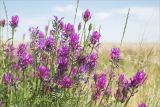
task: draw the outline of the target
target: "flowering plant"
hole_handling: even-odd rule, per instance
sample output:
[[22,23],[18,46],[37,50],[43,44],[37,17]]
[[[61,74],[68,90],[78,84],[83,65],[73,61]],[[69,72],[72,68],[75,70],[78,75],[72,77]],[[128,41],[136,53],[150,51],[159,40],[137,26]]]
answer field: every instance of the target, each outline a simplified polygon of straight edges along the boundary
[[[12,44],[0,44],[3,48],[2,55],[0,66],[0,77],[2,77],[0,84],[0,107],[19,106],[25,107],[28,106],[39,106],[46,107],[55,106],[57,107],[62,106],[87,107],[98,106],[96,107],[104,106],[115,107],[119,105],[126,107],[131,97],[135,95],[138,91],[138,88],[143,85],[147,78],[146,74],[144,70],[138,70],[137,72],[130,80],[126,79],[125,74],[119,74],[115,71],[119,68],[121,58],[120,48],[112,48],[109,56],[110,62],[110,67],[109,71],[99,72],[97,69],[99,56],[98,51],[100,44],[100,40],[101,34],[100,29],[96,30],[92,28],[92,24],[89,24],[87,31],[87,26],[92,17],[90,11],[87,9],[82,15],[84,23],[83,29],[81,29],[81,22],[78,26],[78,30],[73,24],[69,23],[64,24],[63,20],[64,18],[59,19],[56,15],[52,21],[52,28],[45,26],[45,32],[42,32],[37,26],[36,28],[32,27],[29,30],[31,38],[30,43],[20,43],[16,48],[13,44],[13,39],[15,30],[18,26],[19,18],[17,15],[12,17],[10,22],[10,26],[12,29]],[[0,21],[0,26],[3,27],[5,26],[5,20]],[[140,107],[144,106],[146,104],[137,105]]]

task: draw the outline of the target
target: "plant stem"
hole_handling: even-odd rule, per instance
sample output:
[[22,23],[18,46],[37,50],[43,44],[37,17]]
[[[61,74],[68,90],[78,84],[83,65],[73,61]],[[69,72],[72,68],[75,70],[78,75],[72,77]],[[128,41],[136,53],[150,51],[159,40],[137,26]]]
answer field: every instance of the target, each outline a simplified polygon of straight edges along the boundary
[[126,20],[123,33],[120,45],[120,49],[121,48],[124,37],[126,29],[129,16],[130,10],[130,9],[129,7]]
[[130,96],[129,97],[125,103],[123,107],[126,107],[129,101],[133,94],[134,90],[134,88],[131,92]]
[[13,46],[14,34],[14,28],[12,28],[12,46]]
[[74,24],[75,26],[75,22],[76,18],[79,5],[79,0],[77,0],[76,12],[74,18]]

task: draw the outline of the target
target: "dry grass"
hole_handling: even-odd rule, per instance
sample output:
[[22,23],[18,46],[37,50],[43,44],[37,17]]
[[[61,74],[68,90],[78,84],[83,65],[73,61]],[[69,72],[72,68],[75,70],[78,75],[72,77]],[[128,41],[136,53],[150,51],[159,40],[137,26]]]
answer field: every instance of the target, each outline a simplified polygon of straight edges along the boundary
[[[122,72],[126,74],[128,78],[132,75],[138,70],[136,69],[142,69],[144,68],[148,76],[148,78],[145,84],[141,88],[137,94],[130,100],[129,105],[128,107],[136,107],[137,103],[143,102],[147,102],[148,106],[151,107],[160,107],[160,101],[158,104],[158,102],[160,98],[160,84],[159,86],[160,80],[160,44],[156,43],[145,43],[141,45],[137,43],[124,43],[121,49],[121,57],[120,68],[117,72],[116,70],[117,73],[122,73]],[[115,43],[102,43],[99,56],[99,70],[104,70],[104,68],[107,69],[109,65],[109,51],[111,47],[119,47],[119,44]]]

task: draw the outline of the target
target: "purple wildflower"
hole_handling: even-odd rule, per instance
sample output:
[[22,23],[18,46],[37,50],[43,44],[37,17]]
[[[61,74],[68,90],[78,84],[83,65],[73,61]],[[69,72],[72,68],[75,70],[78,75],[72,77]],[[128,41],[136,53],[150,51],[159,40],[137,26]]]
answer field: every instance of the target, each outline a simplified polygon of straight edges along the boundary
[[46,39],[45,44],[45,48],[48,52],[49,51],[53,50],[54,42],[54,38],[51,36],[50,36]]
[[71,73],[73,77],[75,77],[77,73],[78,69],[75,67],[71,69]]
[[13,29],[17,27],[18,26],[19,18],[17,15],[16,16],[12,16],[10,23],[10,25]]
[[38,49],[42,49],[42,51],[45,47],[45,39],[39,39],[38,42]]
[[79,69],[81,70],[79,70],[81,74],[82,73],[86,73],[86,71],[87,71],[85,66],[83,65],[81,65]]
[[145,74],[144,70],[140,70],[142,71],[137,71],[137,72],[134,77],[129,80],[131,80],[130,85],[130,87],[135,87],[136,88],[140,86],[144,83],[147,78],[146,73]]
[[96,67],[97,63],[98,55],[96,53],[92,53],[88,55],[86,59],[86,69],[91,70],[92,70]]
[[75,32],[74,27],[75,26],[69,23],[65,25],[64,30],[64,35],[68,36],[67,37],[71,35],[71,34]]
[[60,57],[58,60],[58,76],[63,75],[64,71],[66,71],[68,67],[68,59],[65,57]]
[[83,20],[86,22],[90,20],[91,18],[91,14],[89,10],[88,9],[81,15],[83,16]]
[[65,45],[64,45],[60,47],[57,52],[58,52],[58,56],[61,57],[68,57],[69,53],[69,47]]
[[18,57],[22,57],[22,56],[27,54],[27,46],[26,45],[22,43],[21,45],[20,43],[17,49],[17,55]]
[[2,78],[2,82],[7,85],[14,83],[13,82],[13,75],[10,73],[5,73]]
[[94,31],[91,36],[90,40],[91,44],[95,45],[96,44],[98,43],[101,36],[99,32],[98,31]]
[[127,79],[126,79],[124,74],[120,74],[118,80],[118,84],[119,86],[128,87],[129,84]]
[[79,45],[79,35],[75,33],[73,34],[71,34],[70,39],[70,44],[72,48],[73,49],[77,49]]
[[119,48],[112,48],[111,51],[110,56],[112,60],[114,60],[118,61],[120,58],[120,52]]
[[72,79],[71,80],[68,76],[64,76],[59,82],[59,85],[63,88],[70,88],[73,82]]
[[0,20],[0,26],[4,27],[5,25],[5,19],[1,19],[3,20]]
[[118,88],[115,94],[116,101],[117,100],[121,102],[123,102],[127,99],[129,90],[129,85],[128,80],[126,80],[124,75],[122,73],[120,76],[119,74],[118,83]]
[[23,56],[20,60],[20,65],[22,69],[26,69],[29,64],[32,64],[33,60],[32,56],[29,54],[25,54],[27,55],[23,55]]
[[38,78],[46,80],[48,80],[49,76],[49,69],[45,66],[41,65],[38,67],[37,74]]
[[146,107],[148,106],[144,103],[142,103],[137,106],[139,107]]
[[96,78],[96,86],[97,90],[103,90],[106,84],[106,76],[103,72],[102,74],[99,74]]

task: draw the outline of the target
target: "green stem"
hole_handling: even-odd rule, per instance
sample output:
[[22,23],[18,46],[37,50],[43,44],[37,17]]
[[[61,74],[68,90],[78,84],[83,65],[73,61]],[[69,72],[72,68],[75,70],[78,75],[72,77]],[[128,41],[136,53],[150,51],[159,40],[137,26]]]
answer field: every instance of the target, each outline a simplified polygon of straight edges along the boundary
[[123,107],[126,107],[132,95],[132,91],[131,94],[125,103]]
[[12,28],[12,46],[13,46],[14,34],[14,28]]

